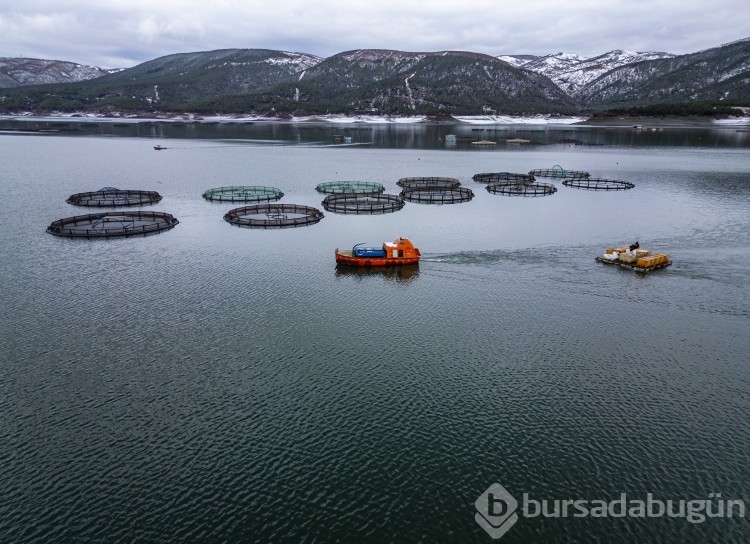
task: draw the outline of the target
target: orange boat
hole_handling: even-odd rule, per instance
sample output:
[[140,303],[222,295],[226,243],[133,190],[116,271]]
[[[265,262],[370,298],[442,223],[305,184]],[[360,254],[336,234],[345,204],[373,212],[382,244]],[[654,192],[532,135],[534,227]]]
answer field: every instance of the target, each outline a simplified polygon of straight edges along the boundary
[[341,264],[364,267],[378,267],[398,265],[412,265],[418,263],[421,255],[419,250],[406,238],[398,238],[393,242],[384,242],[381,247],[364,246],[364,244],[357,244],[350,250],[342,250],[336,249],[335,254],[336,262]]

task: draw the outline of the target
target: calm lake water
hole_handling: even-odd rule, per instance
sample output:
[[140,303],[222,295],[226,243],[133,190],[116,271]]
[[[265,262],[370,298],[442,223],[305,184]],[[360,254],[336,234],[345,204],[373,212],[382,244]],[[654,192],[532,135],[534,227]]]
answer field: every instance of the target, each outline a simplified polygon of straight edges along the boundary
[[[472,135],[472,126],[302,127],[281,124],[176,126],[149,124],[103,128],[83,123],[70,130],[39,134],[0,133],[0,365],[0,542],[493,542],[475,520],[477,497],[498,481],[516,498],[588,500],[644,499],[706,501],[712,493],[750,505],[750,133],[729,129],[621,129],[508,127],[478,134],[491,139],[532,136],[529,146],[446,149],[445,134]],[[317,183],[341,180],[378,181],[395,194],[399,177],[454,176],[477,194],[470,203],[440,206],[408,204],[399,212],[377,216],[326,215],[319,224],[292,230],[236,229],[221,218],[233,205],[204,202],[202,191],[222,185],[270,185],[284,190],[283,202],[321,207]],[[521,517],[500,542],[748,542],[750,524],[736,515],[696,523],[678,517]],[[111,240],[67,240],[44,232],[50,221],[87,212],[64,202],[69,195],[106,186],[160,191],[164,200],[148,209],[172,212],[181,224],[161,235]],[[632,191],[600,192],[563,188],[550,197],[524,199],[491,195],[471,179],[473,173],[551,168],[554,164],[636,184]],[[380,242],[409,236],[424,254],[417,270],[359,273],[336,270],[333,252],[360,242]],[[637,240],[642,247],[670,253],[673,266],[643,276],[593,261],[604,248]],[[330,146],[333,136],[348,134],[359,146]]]

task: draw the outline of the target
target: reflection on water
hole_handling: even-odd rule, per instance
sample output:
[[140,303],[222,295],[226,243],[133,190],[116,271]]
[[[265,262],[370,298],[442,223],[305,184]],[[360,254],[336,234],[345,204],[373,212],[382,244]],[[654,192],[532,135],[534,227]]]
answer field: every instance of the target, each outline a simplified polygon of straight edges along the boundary
[[411,265],[380,267],[361,267],[344,265],[340,263],[336,265],[335,274],[337,278],[349,277],[361,280],[367,278],[382,278],[389,281],[394,281],[402,283],[407,283],[412,281],[419,277],[419,265]]
[[[317,145],[321,146],[346,145],[367,145],[378,148],[443,149],[470,150],[483,152],[548,145],[587,146],[664,147],[686,146],[699,147],[750,147],[750,131],[737,126],[648,127],[636,130],[631,127],[611,127],[576,125],[502,125],[478,126],[464,123],[458,124],[401,123],[381,124],[347,124],[271,121],[247,122],[224,122],[116,121],[85,122],[27,118],[0,118],[0,131],[22,130],[40,133],[88,136],[99,135],[169,139],[208,140],[230,140],[261,145]],[[474,146],[471,142],[478,140],[497,142],[498,146]],[[513,139],[528,140],[528,144],[519,145],[505,142]],[[455,136],[456,146],[445,143],[455,141],[448,136]]]

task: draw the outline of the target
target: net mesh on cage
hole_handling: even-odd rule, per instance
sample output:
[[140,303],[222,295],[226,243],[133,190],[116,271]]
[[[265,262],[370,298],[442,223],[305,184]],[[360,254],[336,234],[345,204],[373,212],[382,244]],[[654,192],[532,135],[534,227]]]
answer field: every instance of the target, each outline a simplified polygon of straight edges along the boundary
[[483,173],[475,174],[472,179],[476,182],[483,183],[515,182],[518,183],[531,183],[536,180],[532,174],[527,174],[507,172],[497,172],[495,173]]
[[610,179],[596,178],[575,178],[571,179],[567,179],[562,182],[564,186],[574,188],[590,190],[626,190],[634,188],[634,184],[630,182]]
[[133,190],[124,190],[111,187],[105,187],[97,191],[77,193],[70,196],[66,201],[70,204],[78,206],[97,207],[121,207],[153,204],[158,202],[163,198],[157,191]]
[[391,213],[399,210],[403,208],[405,204],[404,199],[397,195],[382,193],[377,194],[362,195],[354,194],[332,194],[327,196],[322,202],[323,208],[334,213],[347,214],[367,214],[369,215]]
[[397,185],[405,189],[436,188],[445,188],[447,189],[459,187],[460,183],[458,179],[447,177],[405,177],[398,180]]
[[202,194],[203,198],[210,201],[231,202],[250,202],[273,201],[278,200],[285,195],[280,189],[274,187],[258,186],[227,186],[209,189]]
[[486,186],[487,191],[493,194],[509,196],[538,197],[552,195],[558,190],[553,184],[536,182],[532,183],[522,183],[500,182],[490,184]]
[[224,215],[224,219],[232,225],[249,228],[280,228],[306,226],[319,222],[325,215],[317,208],[295,204],[287,204],[269,203],[246,206],[231,210]]
[[417,187],[415,188],[406,188],[401,191],[400,195],[404,200],[415,203],[434,204],[452,204],[466,202],[470,201],[475,196],[471,189],[463,187],[448,188],[440,187]]
[[54,221],[47,227],[47,232],[56,236],[90,238],[103,238],[123,236],[144,235],[155,233],[170,229],[180,222],[172,215],[164,212],[142,211],[112,211],[112,212],[89,214],[65,218]]
[[350,193],[359,194],[368,194],[381,193],[385,190],[382,184],[373,182],[353,181],[336,181],[334,182],[329,182],[321,183],[316,186],[316,190],[321,193],[328,194]]
[[591,175],[586,171],[570,170],[565,169],[559,165],[556,165],[549,169],[539,169],[531,170],[529,174],[536,177],[559,178],[586,178]]

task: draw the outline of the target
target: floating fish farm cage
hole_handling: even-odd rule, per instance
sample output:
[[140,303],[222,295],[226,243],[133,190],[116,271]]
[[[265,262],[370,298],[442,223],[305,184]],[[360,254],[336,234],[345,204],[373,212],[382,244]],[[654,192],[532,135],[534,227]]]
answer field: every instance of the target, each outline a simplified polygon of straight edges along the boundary
[[439,188],[452,189],[460,186],[460,182],[458,179],[446,177],[406,177],[398,180],[397,185],[405,189],[434,188]]
[[428,187],[406,188],[401,191],[400,196],[405,200],[411,202],[429,204],[452,204],[470,201],[474,197],[474,193],[471,189],[464,187],[446,188],[439,186],[437,187]]
[[231,202],[250,202],[273,201],[278,200],[285,195],[280,189],[274,187],[256,186],[228,186],[209,189],[202,194],[203,198],[210,201]]
[[171,229],[180,222],[170,214],[162,212],[138,211],[114,211],[103,213],[82,215],[62,219],[52,222],[47,229],[47,232],[56,236],[90,238],[103,238],[151,234]]
[[559,178],[569,178],[574,179],[583,178],[587,178],[591,175],[586,171],[567,170],[556,164],[552,169],[537,169],[529,171],[529,175],[536,177]]
[[634,183],[623,181],[598,178],[574,178],[572,179],[566,179],[562,182],[564,186],[581,189],[594,190],[627,190],[635,187]]
[[66,201],[67,203],[78,206],[97,207],[116,207],[133,206],[153,204],[159,202],[163,197],[156,191],[132,190],[123,190],[111,187],[106,187],[96,191],[79,193],[71,195]]
[[531,183],[535,181],[534,174],[526,174],[506,172],[498,172],[496,173],[485,173],[475,174],[472,179],[476,182],[483,183],[497,183],[502,182],[525,183]]
[[325,215],[316,208],[293,204],[270,204],[259,204],[232,209],[224,215],[224,219],[232,225],[249,228],[281,228],[305,226],[319,222]]
[[552,195],[558,190],[553,184],[536,182],[532,183],[520,183],[500,182],[490,184],[486,186],[487,191],[493,194],[498,194],[508,196],[536,197]]
[[383,193],[366,195],[358,194],[345,193],[343,194],[332,194],[327,196],[322,203],[323,207],[328,211],[344,214],[382,214],[395,212],[403,208],[405,204],[404,199],[397,195]]
[[316,186],[316,190],[321,193],[330,194],[339,194],[343,193],[356,194],[372,194],[383,193],[385,189],[382,184],[373,182],[347,181],[338,181],[334,182],[328,182],[319,184]]

